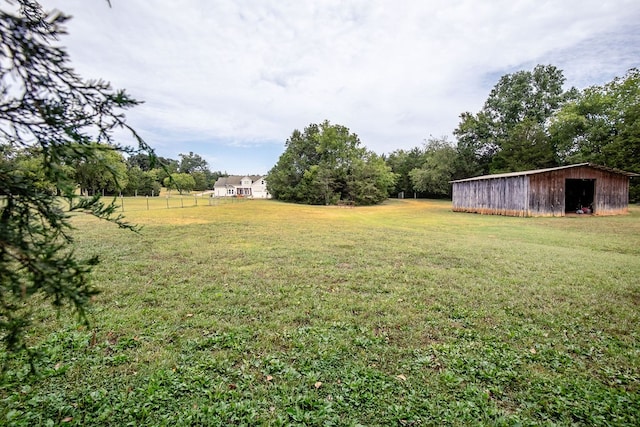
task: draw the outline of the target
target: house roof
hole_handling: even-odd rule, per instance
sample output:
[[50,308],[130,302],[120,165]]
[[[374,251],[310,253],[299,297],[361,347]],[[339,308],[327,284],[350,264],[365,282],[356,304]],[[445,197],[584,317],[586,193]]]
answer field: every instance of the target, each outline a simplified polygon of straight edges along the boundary
[[464,179],[449,181],[452,183],[480,180],[495,179],[538,174],[554,171],[586,166],[602,170],[613,173],[621,174],[630,177],[635,177],[640,176],[640,174],[624,171],[617,169],[589,163],[579,163],[581,164],[576,164],[551,168],[532,170],[517,172],[486,175]]
[[251,178],[252,183],[262,178],[262,175],[231,175],[227,177],[219,177],[215,183],[214,188],[218,187],[218,188],[222,187],[231,186],[240,186],[243,178]]

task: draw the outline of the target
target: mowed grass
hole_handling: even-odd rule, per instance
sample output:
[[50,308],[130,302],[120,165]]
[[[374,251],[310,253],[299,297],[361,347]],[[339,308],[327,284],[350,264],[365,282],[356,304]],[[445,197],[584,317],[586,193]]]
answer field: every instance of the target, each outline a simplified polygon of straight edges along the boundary
[[[79,254],[100,254],[103,260],[92,275],[95,285],[103,291],[93,302],[90,328],[78,326],[70,315],[58,317],[50,310],[36,310],[35,318],[43,324],[30,333],[30,341],[41,349],[37,378],[26,376],[27,369],[12,363],[0,387],[0,424],[15,425],[640,425],[640,208],[631,206],[629,215],[614,217],[520,218],[453,213],[447,201],[391,200],[377,207],[345,208],[297,205],[255,200],[223,205],[151,210],[131,209],[127,219],[144,227],[138,235],[85,216],[74,217]],[[146,202],[142,199],[125,199],[125,207]]]

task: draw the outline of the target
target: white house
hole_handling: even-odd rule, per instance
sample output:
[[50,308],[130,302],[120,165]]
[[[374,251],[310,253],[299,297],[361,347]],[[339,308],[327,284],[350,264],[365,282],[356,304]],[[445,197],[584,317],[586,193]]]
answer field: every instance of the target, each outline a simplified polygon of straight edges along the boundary
[[267,199],[271,197],[267,190],[265,177],[256,175],[248,176],[231,175],[227,177],[219,177],[214,185],[214,197],[238,197],[261,198]]

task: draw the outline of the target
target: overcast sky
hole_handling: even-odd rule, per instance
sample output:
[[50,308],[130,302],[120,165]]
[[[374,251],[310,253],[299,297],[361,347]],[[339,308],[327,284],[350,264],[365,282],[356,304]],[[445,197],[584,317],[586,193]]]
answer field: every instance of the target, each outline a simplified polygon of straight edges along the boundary
[[111,9],[105,0],[42,0],[46,10],[55,8],[73,16],[68,25],[69,35],[62,39],[78,72],[86,78],[103,78],[146,103],[128,112],[128,121],[161,156],[179,159],[178,154],[192,151],[207,159],[211,169],[236,174],[264,174],[277,162],[292,131],[327,119],[358,134],[363,145],[380,154],[422,145],[428,137],[451,136],[463,111],[478,112],[500,76],[520,70],[531,70],[537,64],[553,64],[564,71],[567,86],[585,87],[607,82],[640,64],[640,1],[632,0],[261,0],[111,0]]

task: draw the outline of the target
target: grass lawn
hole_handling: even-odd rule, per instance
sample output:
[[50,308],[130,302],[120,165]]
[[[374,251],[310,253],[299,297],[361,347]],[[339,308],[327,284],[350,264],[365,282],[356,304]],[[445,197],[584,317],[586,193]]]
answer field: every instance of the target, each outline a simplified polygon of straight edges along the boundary
[[88,256],[97,252],[103,260],[93,274],[95,285],[103,291],[93,302],[90,328],[78,326],[74,318],[45,308],[34,311],[38,326],[30,332],[30,341],[41,350],[37,377],[29,377],[27,366],[12,363],[0,381],[0,425],[402,425],[640,425],[640,207],[631,207],[629,215],[612,217],[518,218],[452,213],[447,201],[391,200],[377,207],[344,208],[294,205],[258,200],[180,208],[145,210],[144,199],[124,199],[127,220],[145,226],[139,236],[85,216],[76,216],[78,253]]

